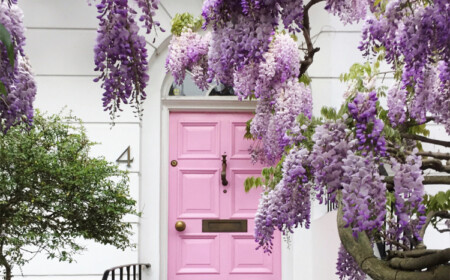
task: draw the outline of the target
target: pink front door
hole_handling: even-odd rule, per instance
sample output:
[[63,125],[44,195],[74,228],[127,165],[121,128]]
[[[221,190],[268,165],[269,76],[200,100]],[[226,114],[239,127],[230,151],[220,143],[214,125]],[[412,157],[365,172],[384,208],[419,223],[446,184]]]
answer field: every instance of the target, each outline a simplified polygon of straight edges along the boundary
[[[169,212],[168,280],[281,280],[281,263],[280,234],[275,235],[273,254],[269,255],[260,250],[255,250],[256,244],[253,237],[254,227],[254,217],[259,201],[260,189],[244,193],[244,180],[250,176],[259,176],[262,166],[252,164],[248,152],[250,141],[244,139],[246,123],[253,115],[248,113],[170,113],[170,131]],[[226,179],[229,183],[224,187],[222,180],[222,154],[227,156]],[[183,221],[186,226],[185,231],[176,231],[175,226],[177,221]]]

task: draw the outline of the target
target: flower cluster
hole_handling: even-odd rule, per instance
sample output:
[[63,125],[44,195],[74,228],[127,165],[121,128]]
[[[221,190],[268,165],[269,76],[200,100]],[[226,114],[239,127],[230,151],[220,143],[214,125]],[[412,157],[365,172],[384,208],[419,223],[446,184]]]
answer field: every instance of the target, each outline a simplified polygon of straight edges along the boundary
[[241,98],[245,98],[253,95],[258,98],[263,97],[270,98],[274,93],[273,89],[278,85],[284,84],[287,80],[295,78],[299,76],[300,60],[300,54],[297,43],[287,34],[276,34],[267,52],[263,56],[263,60],[258,64],[254,63],[250,63],[235,71],[233,82],[236,94]]
[[366,276],[352,256],[345,249],[342,244],[341,245],[338,252],[337,269],[337,273],[336,273],[339,277],[340,280],[345,280],[343,279],[352,280],[365,280]]
[[169,47],[168,55],[166,59],[166,69],[172,73],[176,84],[181,85],[185,78],[186,70],[192,71],[194,81],[199,88],[205,91],[209,86],[207,82],[207,58],[210,36],[208,35],[202,36],[189,29],[182,32],[179,36],[174,36],[171,41]]
[[446,130],[449,135],[450,133],[450,69],[448,61],[442,61],[437,64],[436,71],[438,74],[439,79],[435,79],[440,81],[440,86],[436,86],[434,89],[434,94],[433,96],[434,100],[432,108],[430,108],[430,112],[434,117],[436,122],[442,124]]
[[305,149],[301,149],[293,148],[289,153],[284,160],[282,170],[283,174],[283,178],[276,186],[273,190],[269,190],[263,194],[255,218],[255,239],[259,246],[263,248],[265,252],[271,252],[272,246],[273,233],[276,228],[285,233],[292,232],[293,228],[299,225],[309,228],[311,204],[310,199],[310,190],[311,186],[308,182],[307,172],[305,167],[309,165],[308,160],[308,156],[309,152]]
[[141,111],[140,107],[146,96],[145,90],[149,77],[147,73],[148,67],[148,60],[145,38],[138,34],[139,28],[135,20],[135,11],[129,7],[128,2],[123,0],[103,0],[97,6],[100,23],[97,33],[97,43],[94,49],[95,55],[95,71],[100,72],[100,76],[93,81],[102,81],[102,87],[104,91],[102,100],[105,110],[109,110],[112,118],[114,119],[116,113],[120,108],[121,103],[133,105],[140,117]]
[[[256,73],[257,64],[265,60],[263,56],[269,49],[269,45],[276,30],[282,20],[284,27],[293,32],[300,32],[302,27],[303,17],[303,2],[291,0],[260,1],[252,0],[233,0],[229,1],[217,0],[206,0],[203,5],[202,14],[205,19],[205,27],[209,24],[213,24],[213,38],[209,54],[209,69],[210,81],[215,79],[224,84],[229,85],[233,85],[236,70],[248,75],[250,71]],[[280,40],[279,45],[274,48],[282,48],[286,45]],[[242,68],[249,64],[256,64],[244,70]],[[248,96],[250,92],[242,92],[243,96]],[[288,53],[294,57],[294,54]],[[283,69],[284,72],[289,69]],[[298,60],[298,56],[294,59]]]
[[160,23],[159,22],[154,20],[155,12],[158,8],[159,0],[135,0],[137,3],[138,7],[142,9],[142,14],[139,19],[141,21],[144,23],[144,28],[146,29],[146,33],[148,34],[152,31],[152,27],[153,28],[159,27],[162,32],[166,31],[164,29],[160,27]]
[[352,228],[355,238],[358,232],[376,230],[380,230],[383,224],[386,212],[385,208],[386,200],[385,192],[386,188],[383,178],[379,173],[374,159],[369,157],[364,158],[355,154],[352,151],[348,151],[347,156],[343,161],[342,169],[344,170],[341,184],[343,188],[342,193],[343,213],[344,211],[343,219],[347,225]]
[[[394,178],[395,212],[398,218],[395,228],[391,229],[391,239],[396,240],[402,240],[405,245],[409,245],[411,241],[410,238],[414,237],[421,241],[421,238],[418,233],[425,222],[425,207],[422,203],[424,194],[423,177],[421,169],[421,157],[415,154],[419,151],[415,149],[412,154],[406,158],[406,163],[402,164],[398,162],[393,158],[391,159],[392,165],[392,169],[395,173]],[[412,222],[414,215],[417,215],[417,222]]]
[[227,1],[221,0],[205,0],[202,9],[202,15],[205,19],[205,26],[211,23],[215,29],[220,28],[227,22],[231,20],[236,14],[240,14],[257,19],[263,15],[270,15],[271,23],[275,30],[280,24],[279,20],[280,18],[285,28],[293,32],[300,32],[302,27],[303,19],[303,1],[293,0],[271,0],[267,1],[253,0],[231,0]]
[[33,104],[37,90],[34,77],[31,71],[31,67],[25,57],[19,59],[17,68],[14,74],[13,82],[9,87],[9,91],[6,97],[0,97],[0,118],[5,120],[5,122],[0,124],[0,131],[5,131],[10,127],[21,122],[26,122],[31,124],[34,115]]
[[325,9],[334,15],[339,16],[341,20],[344,24],[349,23],[353,23],[358,22],[366,17],[367,10],[371,3],[367,0],[327,0]]
[[286,82],[280,90],[274,107],[273,122],[276,126],[277,143],[281,151],[283,151],[285,147],[291,144],[291,139],[288,135],[288,131],[295,127],[297,117],[301,114],[311,119],[312,115],[312,97],[310,88],[299,82],[295,79],[291,79]]
[[384,123],[376,117],[377,110],[376,107],[376,103],[378,100],[375,90],[369,93],[358,93],[352,102],[348,103],[348,109],[356,123],[356,137],[358,140],[358,150],[361,150],[363,155],[367,155],[372,148],[376,155],[384,156],[386,149],[386,143],[384,138],[381,134],[384,127]]
[[406,120],[406,101],[408,93],[406,90],[399,88],[399,85],[395,85],[395,86],[389,89],[387,96],[388,100],[387,105],[389,109],[388,113],[388,117],[393,127],[403,124]]
[[259,63],[262,59],[264,53],[268,50],[273,32],[272,19],[267,15],[262,15],[256,19],[241,14],[236,16],[234,20],[224,23],[223,27],[213,30],[211,46],[208,55],[208,66],[210,81],[215,80],[227,85],[233,85],[234,71],[240,69],[245,65],[251,63]]
[[[424,6],[420,1],[413,2],[405,0],[395,0],[388,2],[384,13],[377,17],[373,16],[367,20],[363,32],[363,40],[360,48],[367,55],[373,48],[381,45],[385,48],[386,60],[395,67],[400,64],[403,66],[401,91],[407,88],[414,89],[413,100],[411,107],[411,117],[420,123],[424,123],[426,114],[431,108],[438,109],[432,112],[438,116],[447,114],[449,106],[432,106],[436,99],[432,94],[436,78],[433,69],[437,62],[441,68],[443,75],[439,75],[441,89],[448,91],[449,76],[445,66],[450,59],[450,48],[448,48],[450,37],[448,30],[450,26],[450,3],[446,0],[435,0]],[[448,96],[445,92],[443,100]],[[398,96],[403,98],[403,94]]]
[[[256,114],[251,123],[250,131],[254,137],[262,140],[264,152],[264,157],[259,161],[273,164],[280,159],[285,147],[292,144],[295,139],[290,134],[291,130],[297,127],[296,120],[300,113],[311,119],[312,114],[312,98],[310,88],[301,83],[296,79],[288,79],[285,83],[277,85],[271,89],[276,93],[269,98],[262,98],[258,100]],[[301,135],[296,135],[297,138]]]
[[351,135],[347,135],[347,127],[344,122],[346,119],[333,122],[331,121],[317,127],[311,141],[315,143],[311,152],[311,164],[314,181],[314,188],[316,192],[317,199],[322,203],[324,193],[328,194],[331,202],[335,202],[337,191],[341,185],[341,181],[344,171],[342,168],[343,164],[343,159],[347,158],[347,151],[351,149],[351,142],[345,137],[351,137]]
[[4,44],[0,41],[0,79],[2,90],[0,93],[0,118],[2,121],[0,124],[0,131],[4,132],[8,130],[11,126],[23,121],[31,123],[33,116],[33,103],[36,92],[36,84],[23,49],[25,42],[23,19],[23,14],[21,9],[13,2],[9,3],[0,2],[0,23],[3,25],[10,35],[13,48],[14,59],[12,62]]

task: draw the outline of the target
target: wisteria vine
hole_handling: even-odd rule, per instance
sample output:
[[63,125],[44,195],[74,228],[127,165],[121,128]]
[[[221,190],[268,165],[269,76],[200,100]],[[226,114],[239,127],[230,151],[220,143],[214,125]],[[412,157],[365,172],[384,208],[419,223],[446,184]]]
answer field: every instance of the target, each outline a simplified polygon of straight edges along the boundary
[[31,69],[30,65],[24,51],[25,41],[25,29],[23,23],[23,11],[16,5],[17,1],[0,2],[0,4],[0,23],[10,35],[12,47],[12,56],[8,53],[7,46],[4,42],[0,42],[0,86],[2,89],[0,93],[0,131],[4,133],[12,126],[24,122],[31,124],[34,114],[33,107],[33,103],[36,93],[36,84]]
[[[311,56],[305,55],[306,61],[302,61],[298,43],[291,37],[292,32],[305,32],[305,40],[309,38],[309,18],[303,27],[304,13],[318,1],[312,1],[304,5],[302,1],[260,1],[246,0],[240,1],[206,0],[203,6],[204,27],[211,27],[211,37],[198,48],[204,37],[187,33],[172,40],[166,67],[174,76],[177,83],[181,82],[186,70],[192,71],[193,66],[197,67],[202,81],[222,83],[232,87],[239,99],[257,98],[256,110],[248,131],[256,142],[250,150],[253,160],[272,165],[282,165],[280,179],[264,187],[255,221],[255,240],[265,252],[271,252],[276,229],[289,234],[297,225],[309,227],[311,194],[314,192],[321,203],[325,201],[342,203],[344,226],[351,228],[355,238],[364,231],[372,240],[384,238],[410,245],[413,238],[420,240],[418,233],[424,225],[424,214],[421,160],[415,153],[403,157],[402,150],[417,146],[411,139],[400,143],[397,137],[408,130],[408,125],[419,125],[431,119],[444,125],[449,133],[450,107],[448,57],[449,2],[444,0],[435,0],[424,6],[421,1],[397,0],[390,1],[354,0],[343,1],[327,0],[324,8],[347,24],[366,20],[360,49],[367,55],[380,52],[393,69],[397,81],[387,92],[387,110],[379,103],[386,93],[376,85],[377,71],[366,71],[371,76],[360,77],[362,81],[346,95],[346,101],[339,111],[323,111],[324,120],[312,117],[312,98],[310,88],[299,75],[303,64],[311,63]],[[365,279],[365,275],[351,255],[341,245],[337,266],[339,279]],[[396,222],[386,221],[386,180],[380,173],[385,165],[392,165],[394,173],[394,193]],[[195,47],[195,58],[201,57],[201,64],[192,59],[190,46]],[[342,193],[342,201],[337,200],[338,191]],[[287,32],[277,30],[282,25]],[[308,45],[308,51],[318,51]],[[417,131],[426,132],[421,126]]]
[[[96,66],[94,70],[100,72],[99,77],[93,80],[102,82],[101,86],[104,91],[102,99],[104,110],[110,112],[111,119],[114,120],[118,112],[123,110],[120,104],[130,104],[135,110],[135,112],[140,118],[142,110],[141,106],[146,97],[145,89],[149,80],[148,71],[148,57],[145,37],[139,34],[140,29],[136,18],[137,12],[131,6],[128,0],[101,0],[96,6],[98,11],[99,27],[97,33],[97,43],[94,49],[95,57],[94,61]],[[158,6],[158,0],[135,0],[142,13],[139,19],[143,24],[148,34],[153,29],[160,25],[153,17]]]

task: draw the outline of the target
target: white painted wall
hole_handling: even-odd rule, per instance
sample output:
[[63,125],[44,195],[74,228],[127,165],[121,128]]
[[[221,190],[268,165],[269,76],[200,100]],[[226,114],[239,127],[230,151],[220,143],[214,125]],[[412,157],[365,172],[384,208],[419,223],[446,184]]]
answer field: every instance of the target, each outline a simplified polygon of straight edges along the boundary
[[[29,56],[36,78],[38,89],[35,103],[35,107],[50,113],[58,113],[65,106],[77,116],[83,119],[90,139],[100,144],[92,148],[92,156],[103,156],[108,160],[114,162],[123,151],[130,145],[134,162],[129,169],[124,163],[121,168],[130,170],[130,194],[139,201],[140,182],[140,121],[135,118],[129,109],[122,113],[122,118],[118,119],[114,128],[109,123],[109,115],[102,110],[101,93],[100,85],[93,82],[95,76],[93,60],[94,56],[93,49],[95,43],[97,19],[95,6],[89,6],[85,0],[23,0],[18,3],[25,13],[24,22],[27,29],[26,35],[27,39],[26,52]],[[46,255],[39,255],[21,270],[16,268],[12,271],[16,279],[44,280],[51,279],[71,280],[76,279],[100,279],[105,269],[122,264],[138,262],[138,249],[117,250],[113,247],[96,244],[91,241],[79,240],[88,249],[76,258],[77,262],[70,264],[46,259]],[[133,223],[134,233],[132,240],[138,245],[139,239],[139,217],[129,215],[123,219]]]
[[[231,97],[222,102],[215,98],[210,101],[195,100],[188,102],[160,99],[167,93],[170,80],[166,75],[164,66],[169,33],[159,33],[153,46],[149,45],[150,63],[150,84],[147,89],[148,98],[144,106],[145,112],[142,122],[135,118],[130,109],[125,109],[113,128],[109,123],[109,115],[102,110],[100,86],[92,81],[94,77],[93,50],[96,34],[96,7],[86,5],[86,0],[20,0],[19,4],[25,12],[25,24],[28,28],[26,49],[34,69],[38,86],[38,94],[34,106],[51,113],[58,113],[64,105],[85,121],[88,134],[91,139],[100,143],[92,152],[114,162],[129,144],[134,162],[130,170],[132,196],[139,200],[139,208],[143,213],[142,218],[126,217],[127,221],[133,222],[136,230],[133,239],[138,245],[138,249],[122,251],[84,241],[88,250],[77,258],[78,262],[74,264],[65,264],[47,260],[41,255],[21,270],[13,270],[18,279],[44,280],[51,279],[73,280],[100,279],[105,268],[138,261],[152,263],[152,268],[146,271],[146,279],[166,280],[167,254],[167,200],[168,134],[167,122],[169,110],[176,110],[201,108],[205,110],[249,110],[254,105],[238,103]],[[338,107],[342,100],[342,94],[346,86],[338,81],[339,74],[347,71],[354,62],[362,62],[363,58],[358,50],[360,25],[344,27],[337,18],[326,13],[323,9],[324,3],[312,8],[311,25],[316,44],[321,49],[309,71],[313,81],[312,85],[315,115],[319,113],[320,107],[324,105]],[[313,280],[336,279],[334,262],[337,256],[338,241],[335,224],[335,213],[326,214],[326,208],[315,203],[313,211],[311,230],[299,229],[290,237],[291,243],[283,245],[283,280],[309,279]],[[157,13],[158,20],[169,30],[170,16],[186,11],[200,15],[202,0],[162,0],[163,7]],[[450,246],[450,234],[440,236],[431,230],[426,237],[432,248]],[[439,126],[431,126],[434,135],[445,135]],[[152,42],[153,36],[146,41]]]

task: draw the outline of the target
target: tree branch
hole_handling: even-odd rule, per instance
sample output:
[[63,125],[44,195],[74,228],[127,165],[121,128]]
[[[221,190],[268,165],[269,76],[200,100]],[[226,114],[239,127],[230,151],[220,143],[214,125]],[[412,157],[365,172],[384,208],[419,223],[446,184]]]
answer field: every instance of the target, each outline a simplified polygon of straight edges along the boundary
[[450,173],[450,165],[443,165],[440,159],[425,159],[423,160],[422,161],[422,165],[421,169],[424,170],[429,168],[437,171],[442,172]]
[[424,224],[419,232],[419,236],[423,239],[427,228],[431,221],[433,217],[434,217],[439,214],[438,213],[442,212],[442,214],[447,213],[447,211],[438,211],[440,212],[434,211],[430,211],[427,215],[426,217],[425,224]]
[[428,157],[432,157],[437,159],[446,160],[450,160],[450,153],[446,153],[432,152],[425,151],[423,152],[417,152],[417,155]]
[[448,275],[450,275],[450,266],[446,265],[438,265],[433,270],[423,271],[406,271],[390,267],[388,262],[379,259],[374,256],[372,245],[366,233],[364,232],[358,234],[358,240],[353,237],[352,229],[349,227],[345,228],[345,223],[342,218],[343,217],[342,202],[341,203],[342,195],[339,191],[338,196],[339,205],[337,219],[339,236],[344,247],[355,260],[362,270],[374,280],[448,280]]
[[307,47],[306,53],[303,61],[301,61],[300,71],[299,76],[300,77],[306,72],[309,67],[313,62],[313,58],[315,54],[316,53],[321,49],[319,48],[314,48],[311,38],[310,33],[310,29],[309,11],[312,6],[320,2],[325,1],[323,0],[311,0],[310,2],[306,4],[304,8],[303,23],[302,31]]
[[404,133],[403,133],[400,135],[404,138],[415,140],[428,143],[434,144],[446,147],[450,147],[450,142],[446,141],[438,140],[429,138],[419,135],[415,135]]
[[388,256],[388,260],[395,258],[416,258],[432,254],[436,253],[440,250],[434,250],[422,249],[418,249],[420,250],[401,251],[389,251]]
[[[415,258],[401,258],[395,257],[389,261],[389,265],[394,268],[398,268],[404,270],[419,270],[446,264],[450,261],[450,248],[445,249],[437,251],[437,252],[423,256]],[[450,270],[449,273],[447,276],[450,275]]]
[[[424,179],[423,184],[426,185],[435,185],[444,184],[450,185],[450,176],[424,176]],[[384,182],[385,182],[392,185],[394,184],[394,177],[392,176],[387,176],[384,178]]]

